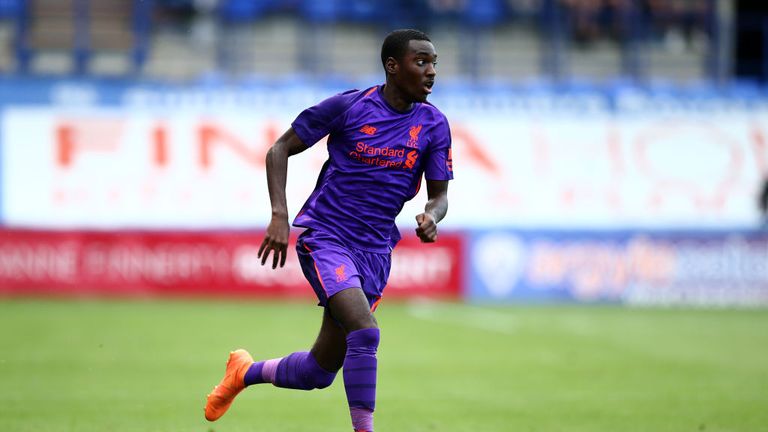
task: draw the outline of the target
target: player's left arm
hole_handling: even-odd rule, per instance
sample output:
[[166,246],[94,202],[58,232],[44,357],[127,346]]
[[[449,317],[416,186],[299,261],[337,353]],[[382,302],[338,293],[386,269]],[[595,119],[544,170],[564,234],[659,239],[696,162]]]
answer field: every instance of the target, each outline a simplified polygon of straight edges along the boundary
[[435,242],[438,234],[437,223],[441,221],[446,215],[448,207],[448,200],[447,191],[449,182],[446,180],[426,180],[427,188],[428,200],[425,206],[425,212],[416,216],[416,220],[417,224],[416,233],[422,242],[427,243]]

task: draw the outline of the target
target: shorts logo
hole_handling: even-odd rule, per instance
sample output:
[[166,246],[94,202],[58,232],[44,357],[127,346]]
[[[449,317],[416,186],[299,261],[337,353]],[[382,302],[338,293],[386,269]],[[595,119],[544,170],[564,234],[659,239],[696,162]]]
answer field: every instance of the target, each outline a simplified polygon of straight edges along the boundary
[[374,135],[377,129],[375,127],[368,125],[364,125],[360,130],[360,132],[370,136]]
[[418,158],[418,151],[414,150],[411,150],[406,156],[405,167],[409,169],[413,169]]
[[448,156],[446,161],[446,165],[449,172],[451,172],[453,171],[452,160],[452,150],[450,147],[448,150]]
[[336,277],[336,282],[342,282],[348,279],[345,273],[345,264],[341,264],[340,266],[335,269]]
[[422,124],[417,126],[411,126],[409,130],[409,139],[406,145],[408,147],[414,148],[418,148],[418,144],[419,134],[422,128]]

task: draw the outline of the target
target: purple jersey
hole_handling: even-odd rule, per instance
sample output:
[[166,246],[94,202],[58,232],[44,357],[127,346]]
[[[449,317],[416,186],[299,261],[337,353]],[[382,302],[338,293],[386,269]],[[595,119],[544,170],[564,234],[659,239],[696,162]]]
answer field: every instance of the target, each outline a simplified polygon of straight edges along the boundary
[[305,145],[311,146],[328,134],[329,157],[322,169],[315,188],[293,222],[295,226],[317,229],[333,235],[346,244],[369,252],[386,253],[399,241],[400,235],[395,224],[395,219],[405,203],[416,195],[420,187],[422,175],[428,180],[449,180],[453,179],[451,153],[451,137],[447,119],[438,109],[428,103],[414,103],[412,109],[406,112],[395,111],[382,97],[380,85],[363,91],[351,90],[329,98],[301,113],[291,125]]

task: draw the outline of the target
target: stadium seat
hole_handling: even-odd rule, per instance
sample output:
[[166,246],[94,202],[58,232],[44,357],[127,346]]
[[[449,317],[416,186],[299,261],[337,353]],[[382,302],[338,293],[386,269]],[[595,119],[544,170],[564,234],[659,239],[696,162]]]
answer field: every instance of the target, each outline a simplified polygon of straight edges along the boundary
[[344,2],[337,0],[326,0],[322,1],[312,0],[302,0],[299,5],[299,9],[302,17],[311,22],[316,23],[331,23],[335,21],[341,16],[343,8],[342,5]]
[[341,3],[343,9],[341,12],[342,17],[346,20],[354,22],[360,22],[369,23],[381,21],[385,15],[386,3],[380,0],[350,0]]
[[11,18],[16,16],[19,12],[23,4],[24,0],[0,0],[0,19]]
[[502,0],[468,0],[464,11],[463,18],[466,24],[474,26],[489,26],[497,24],[506,18],[506,3]]
[[385,2],[385,5],[381,7],[381,14],[380,18],[385,27],[390,29],[401,28],[405,28],[428,29],[431,23],[432,15],[432,10],[428,0],[390,0]]
[[258,18],[272,9],[275,5],[276,1],[272,0],[222,0],[218,8],[219,16],[226,22],[244,22],[251,21]]

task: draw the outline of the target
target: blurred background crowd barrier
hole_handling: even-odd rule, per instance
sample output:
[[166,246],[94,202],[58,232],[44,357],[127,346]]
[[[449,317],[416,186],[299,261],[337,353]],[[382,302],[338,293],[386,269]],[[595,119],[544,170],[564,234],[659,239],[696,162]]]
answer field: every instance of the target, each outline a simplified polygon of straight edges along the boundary
[[765,17],[747,11],[739,16],[735,1],[725,0],[253,0],[4,0],[0,1],[0,41],[4,45],[0,61],[3,69],[25,73],[68,73],[182,79],[222,76],[271,76],[300,73],[322,78],[367,76],[380,73],[375,57],[383,35],[393,28],[412,27],[427,30],[439,44],[441,77],[466,81],[564,79],[576,77],[589,79],[682,80],[729,80],[735,50],[748,48],[734,43],[736,24],[754,46],[739,54],[744,73],[766,78],[763,56]]
[[[438,245],[419,245],[412,234],[414,215],[423,209],[423,193],[406,206],[398,223],[406,238],[395,252],[390,298],[430,297],[483,302],[600,302],[665,305],[768,306],[768,233],[757,201],[768,173],[768,12],[760,2],[701,0],[391,0],[89,0],[0,0],[0,295],[226,295],[281,298],[310,297],[292,254],[285,269],[274,272],[261,267],[255,255],[270,213],[263,161],[265,152],[301,110],[337,92],[379,84],[383,79],[379,53],[382,38],[392,28],[417,27],[430,32],[439,54],[439,79],[430,100],[447,114],[453,130],[456,180],[451,184],[451,207]],[[291,160],[288,188],[289,210],[295,213],[312,188],[326,153],[314,148]]]

